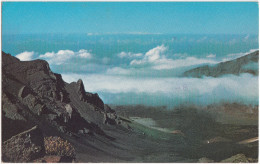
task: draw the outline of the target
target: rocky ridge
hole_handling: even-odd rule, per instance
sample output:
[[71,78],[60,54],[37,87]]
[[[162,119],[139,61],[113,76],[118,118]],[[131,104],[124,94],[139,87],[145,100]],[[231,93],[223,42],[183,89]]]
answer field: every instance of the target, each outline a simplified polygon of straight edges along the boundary
[[[3,138],[3,142],[7,142],[12,137],[32,127],[37,125],[39,130],[46,136],[55,135],[59,135],[63,133],[70,136],[81,135],[97,135],[109,138],[102,129],[106,126],[115,125],[119,122],[115,112],[109,107],[103,103],[98,94],[89,93],[85,91],[83,82],[79,79],[77,82],[73,82],[69,84],[63,81],[61,75],[52,72],[47,62],[42,60],[26,61],[22,61],[6,53],[2,52],[2,100]],[[4,161],[16,162],[17,160],[9,156],[7,158],[3,158]],[[18,162],[23,162],[27,161],[22,159]],[[7,152],[4,154],[9,154],[12,152]]]

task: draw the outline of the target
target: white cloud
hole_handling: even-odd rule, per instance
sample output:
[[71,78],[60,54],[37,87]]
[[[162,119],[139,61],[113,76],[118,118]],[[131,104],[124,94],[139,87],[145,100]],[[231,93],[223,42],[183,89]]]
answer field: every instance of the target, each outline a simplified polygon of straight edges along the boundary
[[145,55],[145,60],[148,60],[149,62],[153,62],[161,58],[161,54],[162,56],[166,51],[168,48],[163,45],[159,46],[158,46],[148,51]]
[[15,56],[22,61],[28,61],[32,60],[35,53],[33,52],[35,51],[30,52],[26,51],[21,53]]
[[80,51],[79,49],[78,56],[82,58],[88,59],[92,58],[92,54],[87,50],[81,49]]
[[[220,62],[221,61],[216,60],[216,54],[210,54],[205,58],[188,57],[179,59],[171,59],[166,57],[165,54],[168,48],[163,45],[154,48],[150,50],[145,54],[143,58],[139,60],[135,59],[130,62],[130,65],[134,66],[138,65],[143,66],[147,66],[148,65],[152,68],[156,70],[161,70],[172,69],[176,68],[192,66],[206,64],[216,64]],[[226,61],[234,59],[248,54],[256,51],[258,49],[253,49],[248,52],[244,53],[228,54],[227,56],[222,59],[222,61]]]
[[170,59],[165,56],[165,54],[168,49],[168,48],[163,45],[159,46],[158,46],[148,51],[143,58],[144,59],[139,60],[135,59],[130,62],[130,65],[141,65],[150,64],[152,68],[157,70],[170,69],[181,67],[185,67],[194,65],[207,64],[214,64],[218,63],[214,60],[205,59],[201,59],[194,57],[188,57],[181,59]]
[[72,58],[75,54],[73,51],[69,50],[59,50],[57,53],[53,52],[48,52],[44,54],[39,56],[39,57],[47,60],[50,64],[59,65],[65,63],[68,59]]
[[130,62],[130,65],[138,65],[148,63],[154,63],[160,60],[161,59],[166,58],[163,56],[166,51],[168,48],[163,45],[159,46],[158,46],[152,49],[145,53],[144,57],[142,58],[144,59],[137,60],[135,59]]
[[120,58],[127,58],[140,57],[144,55],[142,53],[138,53],[126,52],[122,51],[124,52],[120,52],[120,53],[116,55]]
[[54,57],[55,53],[53,52],[48,52],[43,55],[38,56],[40,57],[45,58],[50,58]]
[[67,62],[68,60],[72,58],[76,58],[91,59],[92,57],[92,56],[91,52],[87,50],[82,49],[77,52],[76,52],[69,50],[59,50],[57,53],[53,52],[46,52],[46,53],[39,56],[39,57],[47,60],[50,64],[59,65],[60,65]]
[[205,57],[209,58],[215,58],[216,56],[216,54],[210,54]]

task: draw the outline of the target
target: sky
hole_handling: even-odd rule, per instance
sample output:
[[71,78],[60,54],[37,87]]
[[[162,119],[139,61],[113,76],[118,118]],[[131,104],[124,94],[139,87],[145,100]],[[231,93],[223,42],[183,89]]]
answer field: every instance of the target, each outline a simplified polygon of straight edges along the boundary
[[181,34],[258,34],[258,7],[258,2],[162,2],[103,2],[2,2],[2,34],[19,34],[68,33],[146,33]]

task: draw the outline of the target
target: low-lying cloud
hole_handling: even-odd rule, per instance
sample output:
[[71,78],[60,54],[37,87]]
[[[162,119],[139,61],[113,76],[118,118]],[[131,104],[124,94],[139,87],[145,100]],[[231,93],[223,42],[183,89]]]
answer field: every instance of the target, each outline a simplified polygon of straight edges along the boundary
[[84,82],[86,91],[99,93],[106,103],[119,104],[134,104],[157,105],[166,105],[170,107],[185,103],[204,105],[213,103],[230,102],[235,102],[247,104],[258,104],[258,77],[247,74],[243,74],[240,76],[231,75],[218,78],[207,77],[201,78],[149,78],[134,78],[123,76],[117,76],[102,74],[91,74],[87,75],[75,74],[63,74],[63,79],[67,82],[76,81],[81,78]]

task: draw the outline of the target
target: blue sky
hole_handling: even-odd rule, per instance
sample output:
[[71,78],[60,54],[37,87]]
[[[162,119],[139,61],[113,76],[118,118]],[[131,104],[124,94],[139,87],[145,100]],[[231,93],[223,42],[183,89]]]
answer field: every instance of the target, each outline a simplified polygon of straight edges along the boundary
[[170,2],[148,2],[112,2],[108,3],[102,2],[53,2],[3,2],[2,7],[2,34],[9,34],[55,33],[136,33],[134,32],[146,33],[197,34],[258,34],[258,6],[257,2],[189,2],[184,3]]

